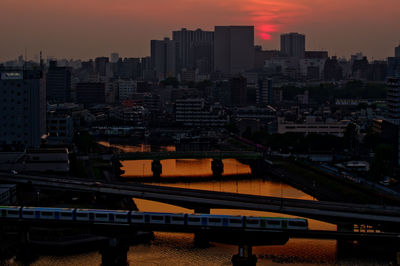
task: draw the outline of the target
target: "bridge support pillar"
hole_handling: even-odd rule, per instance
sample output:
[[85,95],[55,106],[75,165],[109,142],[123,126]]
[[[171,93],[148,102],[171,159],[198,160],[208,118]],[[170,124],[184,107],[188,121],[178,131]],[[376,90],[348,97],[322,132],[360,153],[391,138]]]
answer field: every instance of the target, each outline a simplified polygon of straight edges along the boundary
[[231,261],[233,266],[255,266],[257,262],[257,258],[256,256],[252,254],[252,246],[248,245],[240,245],[238,250],[238,254],[234,255],[233,256]]
[[28,230],[27,228],[23,228],[20,232],[20,239],[19,244],[17,248],[16,255],[16,260],[21,262],[25,265],[29,265],[31,262],[35,260],[35,255],[32,249],[29,245],[29,235]]
[[213,159],[212,163],[211,164],[211,168],[214,177],[221,177],[224,171],[224,167],[223,163],[221,159]]
[[114,238],[110,238],[107,242],[106,244],[100,251],[102,257],[102,261],[101,265],[104,266],[124,266],[128,265],[127,254],[129,247],[128,245],[123,243],[120,239]]
[[[201,231],[198,231],[194,233],[194,243],[195,247],[202,248],[206,248],[210,246],[209,240],[205,233]],[[210,214],[210,209],[205,207],[196,207],[194,211],[195,214]]]
[[160,177],[162,173],[162,165],[160,161],[161,160],[153,160],[151,166],[152,171],[153,173],[153,177],[156,178],[160,178]]

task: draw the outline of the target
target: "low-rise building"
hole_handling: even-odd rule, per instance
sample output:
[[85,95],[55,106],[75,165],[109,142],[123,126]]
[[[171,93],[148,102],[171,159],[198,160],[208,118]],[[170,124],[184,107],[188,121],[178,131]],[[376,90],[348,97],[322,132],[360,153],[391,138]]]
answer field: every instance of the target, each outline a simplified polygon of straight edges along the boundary
[[282,117],[278,117],[278,134],[293,133],[301,133],[308,134],[312,133],[319,134],[327,134],[334,135],[339,137],[343,137],[346,129],[350,122],[349,120],[333,121],[329,120],[323,121],[318,121],[313,117],[309,117],[304,121],[300,123],[296,122],[287,121]]

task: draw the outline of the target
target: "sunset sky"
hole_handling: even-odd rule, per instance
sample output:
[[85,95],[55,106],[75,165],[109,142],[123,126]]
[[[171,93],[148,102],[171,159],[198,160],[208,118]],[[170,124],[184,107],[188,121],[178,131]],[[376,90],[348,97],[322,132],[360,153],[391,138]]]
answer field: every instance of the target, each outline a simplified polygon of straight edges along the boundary
[[171,31],[182,28],[212,30],[214,25],[256,25],[256,43],[261,45],[266,49],[278,49],[280,32],[299,32],[307,35],[306,49],[327,49],[331,55],[346,56],[361,51],[370,58],[381,59],[393,55],[394,49],[400,42],[400,20],[398,14],[400,10],[400,0],[246,0],[67,0],[0,0],[0,30],[1,34],[0,51],[0,60],[7,60],[15,58],[27,48],[30,59],[42,49],[45,56],[53,56],[59,58],[80,58],[84,59],[109,54],[114,51],[119,52],[122,57],[138,57],[150,55],[150,40],[171,36]]

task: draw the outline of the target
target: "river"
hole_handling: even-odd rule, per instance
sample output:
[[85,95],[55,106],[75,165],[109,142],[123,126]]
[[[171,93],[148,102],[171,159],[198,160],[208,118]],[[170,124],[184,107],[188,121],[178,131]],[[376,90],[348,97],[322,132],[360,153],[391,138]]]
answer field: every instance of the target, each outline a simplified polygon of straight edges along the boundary
[[[237,253],[237,247],[223,244],[214,243],[208,248],[198,248],[194,247],[192,234],[164,233],[156,232],[154,241],[146,245],[139,245],[130,247],[128,258],[131,265],[231,265],[232,255]],[[337,242],[332,240],[290,239],[286,245],[280,246],[254,247],[252,252],[258,256],[258,265],[331,265],[335,264],[350,265],[380,265],[385,263],[352,257],[338,260]],[[312,197],[286,184],[269,180],[252,179],[248,180],[225,180],[219,181],[209,181],[189,183],[151,183],[158,185],[164,185],[185,188],[219,191],[268,196],[284,197],[299,199],[314,200]],[[168,160],[162,161],[164,177],[189,175],[194,176],[204,176],[211,175],[210,158],[200,160]],[[97,251],[83,254],[68,256],[42,256],[32,265],[100,265],[102,259]],[[151,177],[151,171],[149,166],[152,161],[126,161],[122,163],[126,179],[131,180],[137,177]],[[193,211],[178,207],[139,199],[134,200],[140,211],[191,213]],[[224,160],[224,174],[248,174],[251,169],[247,166],[235,160]],[[251,215],[257,216],[292,217],[287,215],[271,213],[241,210],[211,210],[211,214]],[[309,220],[310,229],[335,230],[337,226],[313,220]],[[121,149],[132,151],[146,151],[155,150],[145,145],[135,146],[120,146]],[[163,147],[159,150],[173,150],[173,147]]]

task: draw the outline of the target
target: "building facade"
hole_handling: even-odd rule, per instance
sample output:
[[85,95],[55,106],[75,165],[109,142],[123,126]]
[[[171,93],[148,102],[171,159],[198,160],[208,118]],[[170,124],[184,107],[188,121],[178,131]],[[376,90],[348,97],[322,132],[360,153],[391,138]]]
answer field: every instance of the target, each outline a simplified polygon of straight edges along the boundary
[[237,74],[254,68],[254,56],[255,52],[254,43],[254,26],[215,26],[214,45],[214,70],[227,75]]
[[[209,61],[210,64],[213,57],[211,53],[214,41],[214,32],[210,31],[204,31],[200,29],[194,30],[188,30],[185,28],[183,28],[179,31],[172,31],[173,39],[178,45],[178,70],[181,70],[183,68],[196,68],[196,61],[202,59]],[[202,50],[205,49],[205,51]]]
[[34,147],[36,148],[40,146],[42,137],[46,134],[46,92],[45,79],[42,70],[10,69],[2,69],[0,72],[0,100],[1,104],[0,113],[1,120],[0,135],[0,144],[7,145],[25,147]]
[[303,58],[305,55],[305,35],[297,33],[289,33],[285,34],[282,34],[280,43],[281,47],[281,52],[285,54],[290,57],[294,57]]
[[169,77],[176,77],[177,72],[178,52],[179,52],[178,47],[179,49],[178,43],[168,38],[163,39],[165,40],[151,40],[151,54],[152,66],[155,73],[156,79],[163,80]]
[[71,98],[71,69],[67,67],[57,67],[57,61],[50,61],[49,68],[46,77],[46,90],[47,100],[51,102],[61,102],[59,103],[69,102]]

